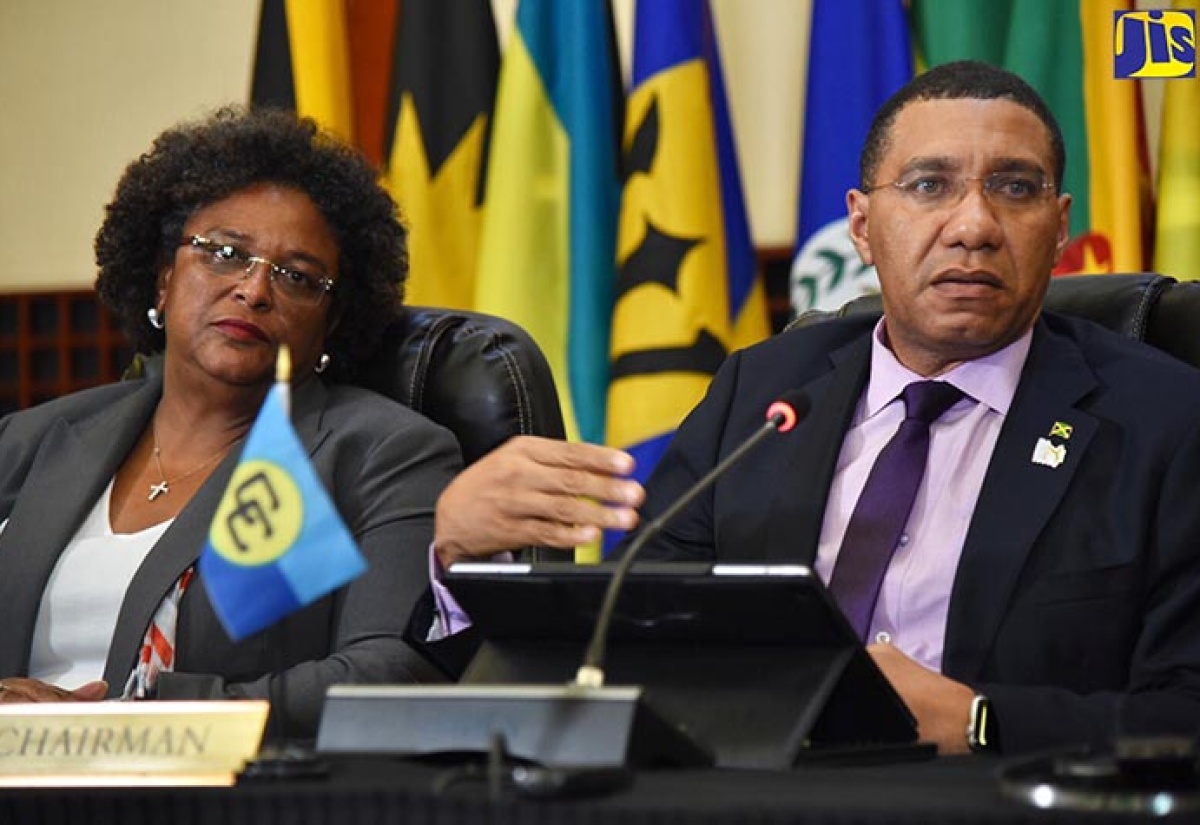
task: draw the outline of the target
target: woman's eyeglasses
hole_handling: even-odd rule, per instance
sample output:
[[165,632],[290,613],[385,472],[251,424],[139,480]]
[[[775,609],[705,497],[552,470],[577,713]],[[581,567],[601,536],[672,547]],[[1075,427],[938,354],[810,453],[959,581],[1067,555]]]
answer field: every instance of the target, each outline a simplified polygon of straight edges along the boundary
[[256,264],[266,266],[268,279],[279,296],[296,304],[315,305],[334,287],[334,281],[327,277],[315,276],[294,268],[280,266],[263,257],[252,255],[234,245],[212,240],[196,234],[181,240],[180,246],[189,246],[203,253],[201,259],[206,270],[213,276],[247,278],[253,271]]

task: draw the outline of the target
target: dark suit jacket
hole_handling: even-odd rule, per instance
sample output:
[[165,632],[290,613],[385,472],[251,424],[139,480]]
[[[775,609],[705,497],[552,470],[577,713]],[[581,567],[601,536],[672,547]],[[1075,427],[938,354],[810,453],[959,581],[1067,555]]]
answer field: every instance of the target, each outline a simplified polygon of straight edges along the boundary
[[[180,603],[175,672],[161,676],[158,693],[161,698],[271,698],[273,735],[313,736],[326,688],[333,683],[437,681],[442,676],[402,639],[409,614],[427,584],[427,561],[436,497],[460,467],[457,443],[448,432],[402,406],[362,389],[325,385],[314,379],[293,393],[293,423],[317,471],[368,562],[369,570],[354,582],[240,643],[231,642],[215,615],[200,577],[188,590]],[[26,674],[32,636],[44,587],[59,556],[147,424],[161,394],[161,377],[152,376],[80,392],[0,420],[0,519],[9,519],[0,541],[0,676]],[[111,696],[120,695],[154,610],[183,571],[198,558],[219,500],[241,452],[235,449],[226,457],[161,538],[137,572],[121,606],[105,670]]]
[[[1006,753],[1082,741],[1101,741],[1116,732],[1200,732],[1200,371],[1090,323],[1046,314],[1039,320],[1019,386],[990,462],[950,595],[943,672],[992,697]],[[652,556],[692,559],[759,560],[813,564],[836,458],[868,375],[872,317],[857,317],[796,329],[732,356],[715,377],[706,398],[688,417],[650,480],[643,518],[649,521],[762,423],[767,406],[785,390],[802,387],[813,404],[809,418],[738,465],[647,548]],[[1035,443],[1061,421],[1073,427],[1062,466],[1052,468],[1031,462]]]

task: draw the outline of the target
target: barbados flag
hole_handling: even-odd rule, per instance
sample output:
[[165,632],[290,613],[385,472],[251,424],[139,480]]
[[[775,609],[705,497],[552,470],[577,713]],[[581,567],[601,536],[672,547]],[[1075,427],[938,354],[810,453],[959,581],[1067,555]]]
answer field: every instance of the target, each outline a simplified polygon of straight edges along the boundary
[[614,251],[619,191],[617,156],[620,92],[609,0],[521,0],[500,69],[488,166],[474,308],[515,321],[531,334],[546,356],[555,377],[569,437],[602,441],[608,376],[608,342],[615,272]]
[[290,422],[288,408],[288,385],[282,380],[272,388],[249,435],[238,464],[216,512],[199,563],[200,577],[218,616],[231,638],[237,641],[263,629],[292,612],[356,578],[367,566],[348,530],[328,496]]
[[617,256],[619,273],[612,331],[612,373],[608,398],[607,443],[630,451],[637,459],[637,477],[645,481],[684,416],[700,401],[712,377],[729,352],[767,337],[769,325],[746,215],[712,19],[707,0],[658,0],[637,4],[633,48],[633,90],[628,101],[623,143],[625,177],[618,231]]

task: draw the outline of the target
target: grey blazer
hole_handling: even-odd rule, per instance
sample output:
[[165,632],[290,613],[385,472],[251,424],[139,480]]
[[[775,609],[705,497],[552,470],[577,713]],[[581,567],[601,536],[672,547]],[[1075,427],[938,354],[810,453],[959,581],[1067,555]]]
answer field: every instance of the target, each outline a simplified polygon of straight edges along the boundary
[[[318,473],[369,563],[368,571],[357,580],[240,643],[231,642],[216,617],[199,576],[181,599],[174,672],[160,676],[159,698],[268,698],[273,702],[269,734],[302,738],[314,735],[326,687],[334,683],[431,681],[443,678],[402,638],[410,612],[427,585],[427,562],[436,497],[462,465],[453,435],[403,406],[363,389],[325,385],[314,379],[293,393],[293,423]],[[0,676],[25,675],[42,593],[60,555],[148,423],[162,392],[162,377],[152,368],[146,378],[79,392],[0,420],[0,519],[8,519],[0,544]],[[150,621],[161,600],[202,549],[217,504],[241,452],[235,449],[224,459],[160,539],[134,576],[119,612],[104,673],[110,696],[120,695]]]

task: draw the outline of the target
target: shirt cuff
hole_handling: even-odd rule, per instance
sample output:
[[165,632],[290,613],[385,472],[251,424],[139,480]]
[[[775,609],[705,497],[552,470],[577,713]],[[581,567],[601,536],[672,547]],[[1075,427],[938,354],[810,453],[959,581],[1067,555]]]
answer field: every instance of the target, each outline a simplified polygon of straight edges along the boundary
[[[435,604],[435,614],[426,638],[426,642],[437,642],[470,628],[472,624],[470,617],[457,602],[442,580],[444,571],[435,551],[435,545],[431,542],[428,553],[429,581]],[[490,558],[492,562],[508,563],[513,561],[513,553],[505,552]]]

